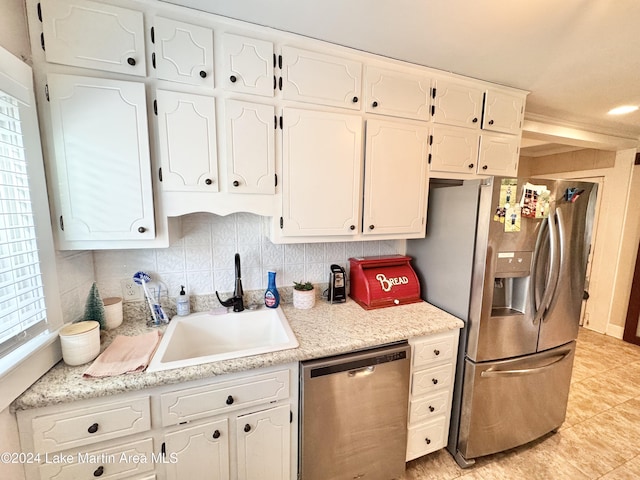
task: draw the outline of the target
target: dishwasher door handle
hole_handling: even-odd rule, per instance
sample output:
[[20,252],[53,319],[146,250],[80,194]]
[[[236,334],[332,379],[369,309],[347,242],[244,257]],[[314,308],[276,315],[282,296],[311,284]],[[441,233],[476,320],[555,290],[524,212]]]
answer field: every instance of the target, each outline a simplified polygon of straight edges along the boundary
[[374,373],[375,371],[375,366],[371,365],[360,369],[352,370],[348,372],[348,377],[352,378],[355,377],[362,377],[370,375]]

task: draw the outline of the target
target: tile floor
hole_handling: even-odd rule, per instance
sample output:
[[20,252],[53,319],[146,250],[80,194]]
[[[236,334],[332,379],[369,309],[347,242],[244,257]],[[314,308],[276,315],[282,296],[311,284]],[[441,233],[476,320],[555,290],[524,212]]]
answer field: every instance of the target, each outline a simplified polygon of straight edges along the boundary
[[444,449],[408,463],[404,480],[447,480],[460,478],[464,480],[585,480],[592,479],[615,480],[640,480],[640,347],[582,328],[579,334],[566,420],[557,434],[550,434],[528,445],[479,459],[472,468],[460,469],[448,452]]

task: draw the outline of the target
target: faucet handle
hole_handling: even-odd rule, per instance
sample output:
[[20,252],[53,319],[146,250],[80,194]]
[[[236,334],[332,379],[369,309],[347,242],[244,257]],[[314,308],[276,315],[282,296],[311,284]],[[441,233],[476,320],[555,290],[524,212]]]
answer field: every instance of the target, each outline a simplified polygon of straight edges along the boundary
[[234,297],[231,297],[226,300],[222,300],[219,295],[217,291],[215,291],[215,294],[217,298],[221,305],[225,307],[229,307],[234,306]]

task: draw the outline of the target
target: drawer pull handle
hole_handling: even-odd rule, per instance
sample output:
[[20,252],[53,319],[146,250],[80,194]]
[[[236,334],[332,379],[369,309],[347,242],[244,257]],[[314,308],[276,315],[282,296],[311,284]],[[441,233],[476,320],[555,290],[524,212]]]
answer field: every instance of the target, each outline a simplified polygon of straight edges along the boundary
[[249,433],[247,432],[251,431],[251,426],[249,424],[245,424],[244,428],[244,432]]
[[435,410],[435,408],[434,407],[430,405],[429,408],[428,406],[430,412],[434,412]]
[[220,431],[219,430],[215,430],[212,436],[213,436],[214,439],[218,439],[221,435]]
[[434,355],[438,356],[440,355],[440,351],[438,349],[434,349]]
[[230,395],[229,395],[226,400],[226,404],[228,405],[232,405],[234,402],[234,398]]
[[438,384],[438,380],[437,378],[433,378],[432,381],[432,382],[434,385]]
[[104,468],[103,466],[99,466],[93,473],[94,478],[95,477],[99,477],[102,476],[104,472]]
[[88,429],[88,433],[90,433],[92,434],[97,432],[99,427],[98,423],[93,423]]
[[425,439],[426,444],[430,445],[429,444],[431,443],[431,441],[428,437],[426,438]]

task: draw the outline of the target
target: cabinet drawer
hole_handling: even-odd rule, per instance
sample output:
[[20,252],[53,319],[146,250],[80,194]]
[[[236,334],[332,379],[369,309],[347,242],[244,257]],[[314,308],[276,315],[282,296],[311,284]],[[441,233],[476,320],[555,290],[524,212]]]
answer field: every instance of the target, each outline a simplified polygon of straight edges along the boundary
[[109,448],[104,448],[93,451],[63,454],[49,455],[46,461],[50,462],[39,466],[41,480],[75,480],[83,478],[117,479],[130,478],[135,475],[153,471],[154,467],[153,456],[153,441],[150,437],[133,442],[126,443]]
[[457,344],[456,337],[458,330],[444,334],[440,334],[411,341],[413,352],[413,365],[414,369],[420,367],[440,363],[444,361],[450,362],[455,357]]
[[150,429],[150,406],[148,396],[136,399],[110,403],[80,409],[76,408],[65,412],[35,417],[32,422],[34,450],[41,453],[53,452],[85,445],[146,431]]
[[446,389],[451,387],[453,378],[452,364],[448,364],[416,372],[413,373],[412,378],[411,394],[414,396],[424,395],[434,391]]
[[410,402],[409,417],[408,423],[411,425],[429,420],[439,415],[447,415],[450,407],[448,402],[449,394],[449,390],[444,390],[437,394],[417,399],[412,399]]
[[172,425],[218,414],[222,412],[251,406],[262,403],[267,403],[288,398],[290,389],[288,369],[267,374],[263,374],[214,385],[181,390],[162,394],[160,398],[162,425],[165,426]]
[[408,432],[407,455],[406,460],[408,461],[443,448],[445,445],[445,417],[440,417],[433,421],[415,426],[409,427]]

